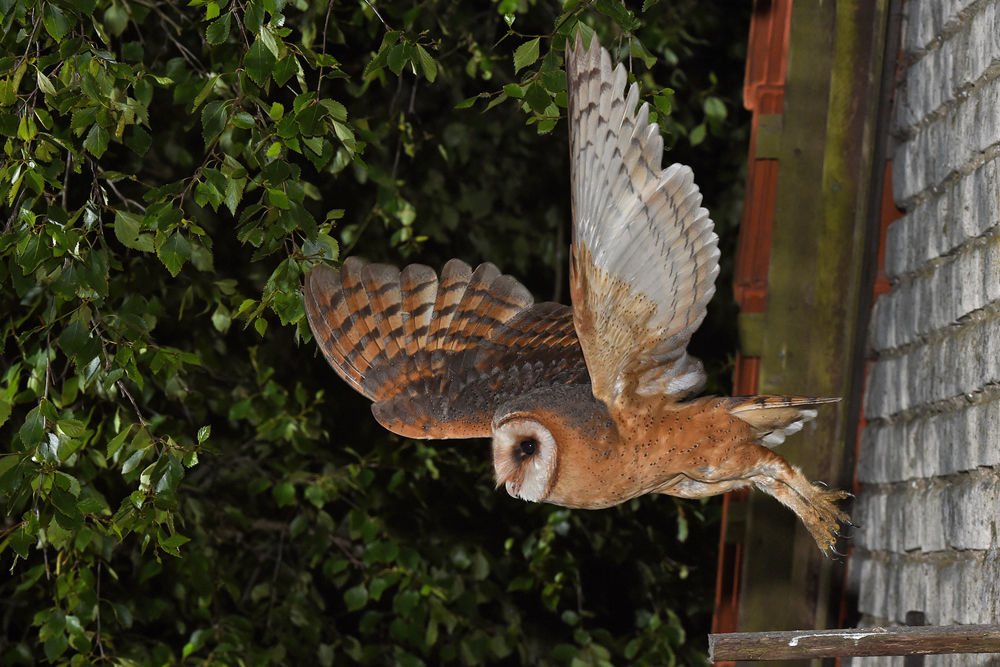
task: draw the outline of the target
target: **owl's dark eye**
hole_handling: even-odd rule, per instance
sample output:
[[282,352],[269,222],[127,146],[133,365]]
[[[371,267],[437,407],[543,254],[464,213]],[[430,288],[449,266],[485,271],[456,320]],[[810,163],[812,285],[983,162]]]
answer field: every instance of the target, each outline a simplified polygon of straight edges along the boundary
[[520,442],[520,448],[523,454],[527,456],[533,455],[536,450],[537,442],[534,438],[526,438]]

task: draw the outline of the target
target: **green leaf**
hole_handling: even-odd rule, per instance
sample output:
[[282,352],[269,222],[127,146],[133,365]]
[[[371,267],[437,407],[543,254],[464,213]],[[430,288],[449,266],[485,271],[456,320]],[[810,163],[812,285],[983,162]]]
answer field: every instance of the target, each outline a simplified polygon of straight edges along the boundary
[[8,454],[0,457],[0,496],[7,496],[11,494],[19,488],[22,480],[23,470],[19,467],[27,455]]
[[507,592],[512,592],[522,590],[530,590],[534,584],[534,578],[526,575],[522,575],[517,577],[508,584],[507,588]]
[[364,585],[358,585],[346,590],[343,596],[348,611],[356,611],[362,608],[367,604],[368,598],[368,592]]
[[36,82],[44,94],[55,94],[56,91],[50,80],[41,70],[36,70]]
[[0,397],[0,427],[6,422],[9,417],[11,413],[11,405],[7,401]]
[[557,93],[566,91],[566,76],[564,70],[557,70],[553,71],[546,71],[541,73],[540,78],[542,85],[551,93]]
[[140,449],[132,454],[122,465],[122,473],[127,474],[132,471],[141,463],[146,450],[144,449]]
[[402,70],[409,58],[408,57],[410,49],[409,45],[405,43],[401,43],[393,46],[389,51],[386,59],[387,65],[392,72],[398,76],[401,74]]
[[387,31],[383,38],[382,43],[376,56],[368,66],[364,69],[364,76],[366,77],[370,75],[386,64],[387,55],[392,46],[396,43],[401,35],[401,31]]
[[286,193],[275,189],[268,189],[267,192],[270,204],[279,208],[287,210],[291,207]]
[[517,84],[508,84],[503,87],[503,92],[509,97],[517,99],[522,99],[524,96],[524,92],[521,86]]
[[61,41],[73,26],[75,22],[72,17],[67,16],[65,12],[52,2],[44,4],[43,21],[46,30],[53,39],[57,42]]
[[60,632],[49,637],[44,642],[44,651],[47,659],[52,663],[63,654],[68,647],[68,639],[65,633]]
[[86,431],[86,427],[81,421],[73,419],[64,419],[57,422],[56,427],[64,434],[72,438],[81,437]]
[[653,68],[656,63],[656,59],[645,47],[639,40],[633,37],[630,42],[630,57],[642,59],[647,68]]
[[403,616],[407,616],[415,610],[420,600],[420,595],[418,591],[412,590],[404,590],[399,592],[394,596],[393,605],[394,611]]
[[635,18],[634,13],[627,9],[624,3],[620,0],[596,0],[594,6],[600,12],[613,19],[618,26],[625,32],[631,31],[637,27],[637,22]]
[[[76,499],[71,492],[58,486],[54,486],[51,491],[51,500],[56,509],[55,517],[60,526],[65,529],[71,531],[77,530],[82,526],[84,518],[83,514],[77,506]],[[77,490],[80,488],[77,482]]]
[[117,211],[115,219],[115,232],[117,240],[127,247],[146,252],[152,252],[154,248],[154,238],[152,234],[138,232],[143,221],[139,216],[123,211]]
[[83,147],[99,159],[103,156],[107,149],[110,139],[109,132],[97,124],[91,126],[83,145]]
[[223,14],[209,25],[206,30],[206,39],[210,45],[217,45],[227,40],[230,30],[231,24],[231,19],[232,11]]
[[126,426],[123,430],[110,441],[107,448],[106,460],[111,460],[124,443],[131,430],[131,426]]
[[40,406],[34,408],[29,412],[27,417],[19,432],[19,434],[22,444],[27,448],[31,448],[36,446],[43,440],[45,419],[41,413]]
[[25,275],[29,275],[34,272],[38,265],[50,256],[49,249],[46,244],[40,236],[31,236],[28,240],[23,249],[19,255],[18,262],[24,271]]
[[244,18],[244,24],[248,30],[255,34],[259,34],[263,25],[264,19],[264,8],[260,0],[252,0],[247,6]]
[[184,234],[177,230],[158,248],[157,253],[161,260],[173,277],[177,276],[184,263],[191,258],[191,246]]
[[299,71],[300,67],[297,59],[293,54],[289,54],[277,62],[272,73],[273,78],[279,86],[284,86],[291,77]]
[[435,81],[437,74],[437,63],[424,47],[418,44],[416,45],[417,55],[423,72],[428,81],[433,82]]
[[109,33],[116,37],[121,35],[127,27],[129,16],[128,12],[117,2],[113,2],[104,13],[104,26]]
[[132,128],[130,137],[125,139],[125,144],[140,157],[144,156],[151,145],[152,141],[151,137],[147,131],[137,125]]
[[273,71],[276,61],[274,54],[267,47],[262,39],[257,39],[248,51],[244,59],[244,66],[251,79],[259,86],[263,86]]
[[170,550],[175,550],[179,547],[191,541],[189,537],[176,533],[159,542],[160,546]]
[[207,148],[220,135],[225,128],[228,119],[224,101],[217,100],[207,104],[203,110],[202,115],[203,136]]
[[320,122],[322,112],[322,108],[317,104],[309,104],[301,109],[296,115],[296,120],[303,135],[310,136],[321,134],[326,126]]
[[537,61],[539,57],[539,48],[540,38],[535,38],[519,46],[514,53],[513,60],[515,69],[515,73]]
[[74,357],[84,346],[90,338],[88,330],[80,320],[74,320],[64,329],[59,338],[59,344],[65,354],[69,357]]
[[192,111],[201,105],[215,89],[221,75],[217,74],[206,78],[199,92],[195,97],[191,104]]
[[55,294],[63,299],[68,301],[74,298],[79,287],[79,280],[75,264],[69,264],[64,266],[58,278],[52,285],[52,290]]
[[295,488],[293,484],[289,482],[284,482],[273,487],[272,493],[279,507],[283,507],[295,502]]
[[702,123],[694,128],[689,135],[689,139],[691,146],[696,146],[703,142],[706,137],[707,129],[705,123]]
[[525,94],[525,101],[528,103],[532,110],[539,114],[544,114],[547,108],[552,101],[548,92],[538,83],[532,83],[528,88]]
[[714,96],[710,96],[705,99],[703,106],[706,115],[714,119],[721,120],[725,119],[727,115],[727,110],[725,105],[720,98]]
[[656,108],[665,115],[669,115],[671,113],[673,101],[673,90],[669,89],[664,89],[659,95],[655,95],[653,99]]

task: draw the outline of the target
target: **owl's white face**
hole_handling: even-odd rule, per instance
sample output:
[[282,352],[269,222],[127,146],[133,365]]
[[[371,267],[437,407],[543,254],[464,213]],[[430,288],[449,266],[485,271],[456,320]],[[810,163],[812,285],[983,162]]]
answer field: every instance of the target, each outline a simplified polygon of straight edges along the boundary
[[546,427],[530,418],[514,416],[498,423],[493,431],[492,447],[497,486],[503,484],[510,496],[533,502],[543,501],[550,493],[557,464],[558,451],[556,440]]

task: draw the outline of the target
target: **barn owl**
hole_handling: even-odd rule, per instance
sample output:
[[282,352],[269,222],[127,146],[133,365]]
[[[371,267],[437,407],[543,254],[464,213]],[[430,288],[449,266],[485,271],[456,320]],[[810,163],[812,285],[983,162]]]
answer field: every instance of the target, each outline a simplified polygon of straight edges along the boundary
[[439,278],[431,268],[415,264],[399,269],[348,258],[339,271],[318,264],[306,276],[304,293],[308,320],[324,356],[347,383],[373,401],[374,418],[388,430],[407,438],[491,438],[496,483],[517,499],[585,509],[607,508],[651,492],[698,499],[754,484],[796,512],[824,553],[833,551],[840,523],[849,524],[849,517],[833,503],[850,495],[812,483],[771,448],[816,415],[815,407],[838,399],[790,396],[696,397],[707,380],[701,363],[686,352],[690,337],[704,319],[718,271],[718,240],[689,168],[675,164],[661,170],[663,142],[635,83],[626,92],[627,74],[622,64],[612,70],[610,57],[595,38],[587,50],[579,37],[566,54],[573,221],[570,274],[572,306],[537,302],[519,282],[487,262],[474,270],[459,260],[448,261]]

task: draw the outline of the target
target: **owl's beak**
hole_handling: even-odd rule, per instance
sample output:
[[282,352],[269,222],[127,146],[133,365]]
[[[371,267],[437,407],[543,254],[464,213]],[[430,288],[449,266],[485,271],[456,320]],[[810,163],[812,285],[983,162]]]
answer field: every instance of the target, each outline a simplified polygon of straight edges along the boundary
[[519,498],[521,484],[512,480],[505,483],[505,487],[507,491],[510,496],[515,498]]

